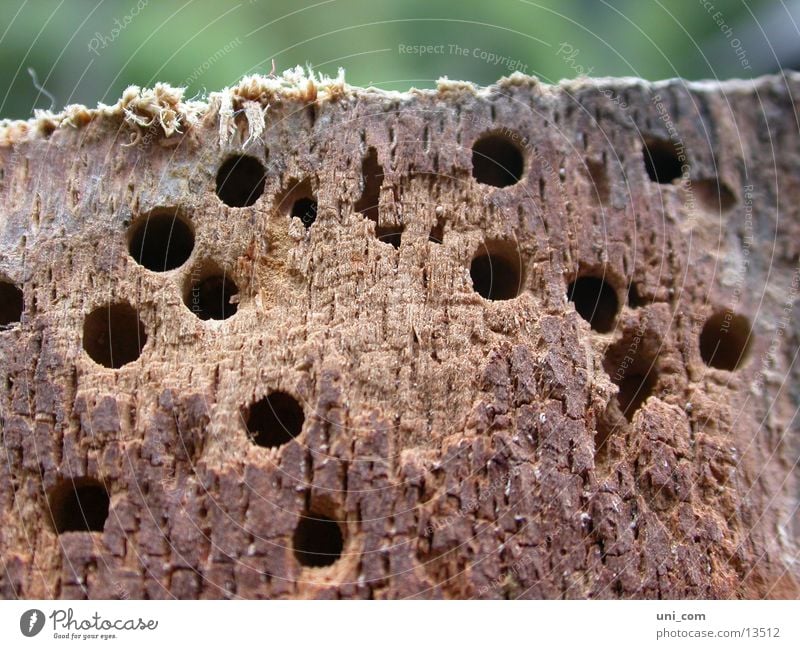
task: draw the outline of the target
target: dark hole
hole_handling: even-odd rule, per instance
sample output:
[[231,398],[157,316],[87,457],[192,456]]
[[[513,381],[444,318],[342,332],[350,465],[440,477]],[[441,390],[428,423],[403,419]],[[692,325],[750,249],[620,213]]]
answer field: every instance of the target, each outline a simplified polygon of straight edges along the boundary
[[744,317],[727,310],[712,315],[705,324],[700,336],[700,351],[703,361],[708,365],[715,368],[732,371],[738,368],[745,359],[750,345],[750,322]]
[[281,446],[289,442],[300,434],[304,423],[304,413],[302,407],[295,398],[285,392],[274,392],[252,404],[248,409],[246,422],[249,435],[256,445],[267,448],[273,448]]
[[588,276],[579,278],[569,285],[567,292],[568,298],[574,303],[576,310],[591,326],[595,330],[601,333],[609,332],[613,328],[619,307],[618,299],[615,291],[611,286],[599,278]]
[[470,273],[474,290],[486,300],[509,300],[517,297],[521,292],[523,279],[518,250],[506,242],[488,242],[485,246],[473,260],[470,269]]
[[607,175],[605,165],[602,161],[598,161],[586,158],[586,164],[592,185],[592,193],[600,205],[606,205],[609,197],[609,184]]
[[668,140],[649,138],[644,141],[644,147],[643,151],[645,167],[648,175],[652,181],[664,184],[668,184],[682,175],[681,164],[674,144]]
[[293,537],[294,554],[297,560],[301,565],[311,567],[322,567],[332,565],[341,555],[343,547],[343,537],[341,528],[338,523],[320,514],[310,513],[305,513],[301,517]]
[[367,218],[377,223],[378,219],[379,196],[384,173],[382,166],[378,163],[377,152],[374,147],[369,147],[366,157],[362,160],[362,194],[355,205],[355,209],[363,214]]
[[436,223],[432,227],[429,234],[429,241],[439,244],[443,243],[444,229],[445,223],[443,219],[437,219]]
[[632,308],[639,308],[647,304],[647,300],[641,296],[638,287],[634,282],[629,285],[628,296],[628,305]]
[[220,167],[216,179],[216,192],[221,201],[229,206],[236,207],[252,206],[264,192],[265,184],[265,169],[261,162],[252,156],[241,155],[229,157]]
[[300,198],[294,202],[291,212],[291,216],[300,218],[304,226],[308,228],[315,222],[317,214],[317,202],[310,198]]
[[109,497],[103,485],[96,480],[87,478],[73,480],[67,480],[54,487],[49,496],[49,506],[53,525],[56,532],[60,534],[66,532],[102,532],[108,515],[109,505]]
[[21,320],[23,308],[23,294],[21,289],[12,283],[5,281],[0,281],[0,326],[4,326],[16,323]]
[[617,396],[620,408],[628,421],[632,420],[634,414],[654,392],[655,384],[651,372],[646,375],[631,372],[626,374],[618,384],[619,388],[618,396]]
[[377,239],[382,242],[390,244],[396,249],[400,247],[403,229],[401,226],[381,226],[383,227],[376,226],[375,230]]
[[616,431],[614,424],[610,421],[607,413],[601,413],[597,421],[594,442],[596,458],[597,463],[603,461],[609,453],[612,441],[612,437]]
[[496,134],[487,134],[478,139],[473,146],[472,155],[473,176],[478,182],[498,187],[505,187],[517,183],[522,176],[524,164],[523,155],[519,148],[506,137]]
[[226,319],[234,315],[237,310],[237,304],[230,301],[238,292],[238,287],[230,277],[223,273],[217,273],[204,278],[198,281],[191,280],[191,288],[186,297],[186,304],[197,317],[203,320],[213,319],[218,320]]
[[[632,421],[635,412],[641,408],[647,399],[655,393],[658,382],[658,341],[645,333],[642,329],[626,331],[621,339],[608,348],[603,363],[604,368],[613,382],[618,386],[617,403],[621,412],[628,421]],[[609,418],[606,423],[612,423]]]
[[395,248],[399,248],[401,242],[403,227],[392,225],[379,226],[379,205],[380,191],[384,176],[383,167],[378,163],[377,150],[373,147],[369,147],[367,154],[362,162],[362,194],[355,206],[356,210],[375,223],[375,236],[380,241],[391,245]]
[[727,185],[718,181],[717,179],[695,181],[692,186],[701,205],[708,211],[715,213],[721,213],[727,211],[736,204],[736,197]]
[[138,220],[131,226],[129,250],[130,254],[139,264],[152,271],[161,272],[172,270],[184,264],[191,254],[194,246],[194,235],[191,228],[175,210],[156,212]]
[[118,303],[97,308],[86,317],[83,330],[83,345],[88,355],[98,364],[115,369],[133,361],[139,357],[147,339],[145,328],[139,319],[137,311],[127,303]]

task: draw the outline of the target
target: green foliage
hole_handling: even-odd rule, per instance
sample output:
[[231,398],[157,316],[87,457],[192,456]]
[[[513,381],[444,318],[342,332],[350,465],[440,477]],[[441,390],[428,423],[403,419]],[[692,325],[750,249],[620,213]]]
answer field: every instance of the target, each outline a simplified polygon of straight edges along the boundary
[[202,0],[170,2],[155,0],[5,0],[0,18],[1,87],[0,116],[27,117],[34,108],[49,108],[52,100],[37,90],[28,69],[34,70],[40,84],[53,96],[56,110],[69,103],[114,102],[128,84],[151,85],[158,80],[187,86],[189,96],[232,84],[245,73],[269,73],[273,60],[278,71],[301,64],[335,76],[338,67],[345,67],[349,83],[399,90],[432,86],[440,76],[487,84],[516,69],[551,82],[580,75],[705,78],[754,75],[776,69],[779,65],[745,68],[730,41],[738,37],[747,56],[769,49],[750,12],[757,12],[766,3],[735,0],[713,0],[713,12],[701,1],[616,0],[608,3],[597,0],[405,0],[242,0],[237,3]]

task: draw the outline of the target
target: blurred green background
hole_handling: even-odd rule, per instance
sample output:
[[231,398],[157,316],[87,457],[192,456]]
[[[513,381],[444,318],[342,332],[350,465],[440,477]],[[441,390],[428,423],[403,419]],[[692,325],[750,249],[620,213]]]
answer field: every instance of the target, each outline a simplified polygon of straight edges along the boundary
[[432,86],[441,75],[487,84],[516,69],[552,82],[585,74],[593,76],[639,76],[650,79],[681,76],[693,79],[756,76],[798,63],[798,3],[748,0],[612,0],[496,0],[492,2],[472,0],[320,0],[305,2],[286,0],[244,0],[230,3],[211,0],[3,0],[0,18],[0,117],[28,117],[34,108],[61,108],[68,103],[113,103],[128,84],[151,85],[158,80],[186,86],[190,97],[229,85],[246,73],[269,73],[273,59],[278,71],[300,64],[333,76],[343,66],[349,83],[397,90]]

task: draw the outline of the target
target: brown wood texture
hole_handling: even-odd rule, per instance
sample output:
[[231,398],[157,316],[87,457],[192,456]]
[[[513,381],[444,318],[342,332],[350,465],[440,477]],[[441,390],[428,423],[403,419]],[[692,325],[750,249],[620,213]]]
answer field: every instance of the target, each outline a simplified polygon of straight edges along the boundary
[[756,598],[798,596],[798,335],[800,147],[796,109],[800,75],[715,83],[578,80],[550,86],[517,74],[485,90],[444,80],[435,90],[389,93],[293,73],[276,79],[253,77],[202,102],[185,102],[175,89],[130,90],[116,106],[79,108],[0,128],[0,271],[3,325],[0,331],[0,595],[6,598]]

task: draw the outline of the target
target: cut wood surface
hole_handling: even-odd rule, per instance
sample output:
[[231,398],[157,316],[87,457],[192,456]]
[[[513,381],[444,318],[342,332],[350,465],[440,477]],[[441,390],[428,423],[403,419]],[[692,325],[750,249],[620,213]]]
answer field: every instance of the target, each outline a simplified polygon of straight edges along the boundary
[[444,80],[434,89],[399,93],[359,88],[293,71],[278,77],[251,77],[202,101],[184,101],[181,89],[129,89],[117,104],[90,109],[79,106],[0,126],[0,596],[7,598],[752,598],[798,597],[798,331],[800,276],[800,74],[716,83],[614,79],[564,81],[554,87],[517,73],[486,89]]

